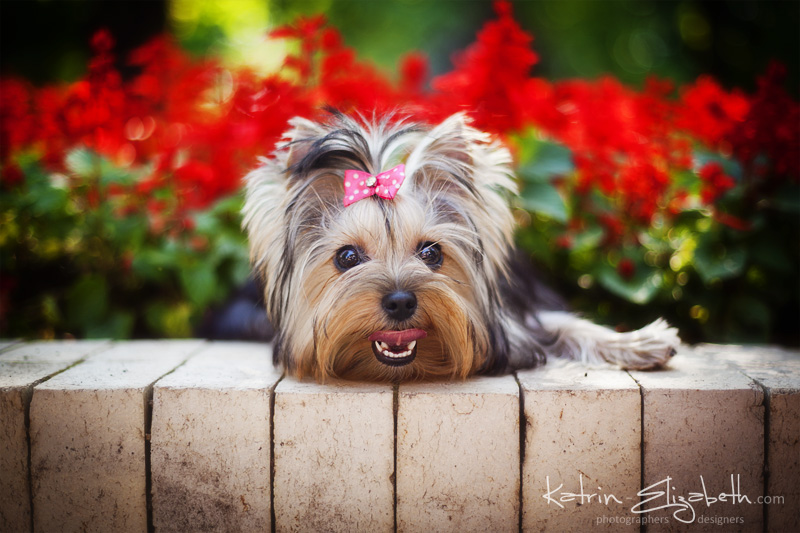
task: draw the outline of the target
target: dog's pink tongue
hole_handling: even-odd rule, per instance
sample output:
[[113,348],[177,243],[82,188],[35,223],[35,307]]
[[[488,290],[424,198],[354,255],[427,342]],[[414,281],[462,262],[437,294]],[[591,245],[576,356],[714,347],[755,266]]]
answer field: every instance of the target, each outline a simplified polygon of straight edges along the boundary
[[370,335],[369,340],[373,342],[377,341],[386,343],[391,346],[400,346],[426,337],[427,333],[423,330],[414,328],[400,331],[377,331]]

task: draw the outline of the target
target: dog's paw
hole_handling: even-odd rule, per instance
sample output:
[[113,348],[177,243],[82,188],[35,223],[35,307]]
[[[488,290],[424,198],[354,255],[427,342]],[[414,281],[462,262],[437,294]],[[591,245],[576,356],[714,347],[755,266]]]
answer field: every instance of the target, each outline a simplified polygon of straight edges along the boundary
[[545,330],[555,334],[556,341],[550,348],[555,355],[589,364],[614,364],[624,369],[637,370],[653,369],[663,367],[676,352],[681,342],[676,328],[670,327],[668,323],[662,319],[657,320],[641,329],[632,332],[620,333],[565,312],[547,312],[539,314],[539,320]]
[[634,370],[645,370],[661,368],[676,354],[681,342],[676,328],[672,327],[663,319],[658,319],[647,326],[632,332],[619,334],[618,341],[615,346],[607,346],[606,359],[610,362],[618,365],[625,369]]

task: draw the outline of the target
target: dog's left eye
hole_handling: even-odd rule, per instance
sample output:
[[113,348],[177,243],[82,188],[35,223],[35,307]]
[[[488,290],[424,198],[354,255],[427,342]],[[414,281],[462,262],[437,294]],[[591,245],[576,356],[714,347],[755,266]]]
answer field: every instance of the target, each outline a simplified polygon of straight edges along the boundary
[[356,248],[352,246],[345,246],[337,251],[333,261],[342,272],[356,266],[362,262],[362,256]]
[[440,245],[432,242],[426,242],[419,246],[418,257],[427,265],[433,269],[437,268],[442,265],[443,257]]

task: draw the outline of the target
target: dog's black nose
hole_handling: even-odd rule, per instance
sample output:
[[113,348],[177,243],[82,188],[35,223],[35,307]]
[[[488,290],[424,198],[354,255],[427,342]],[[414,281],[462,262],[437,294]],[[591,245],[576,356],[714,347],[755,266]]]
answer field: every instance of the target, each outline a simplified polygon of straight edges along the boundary
[[405,291],[396,291],[385,296],[382,300],[382,306],[388,316],[393,319],[399,321],[405,320],[411,317],[415,313],[417,306],[417,301],[416,297],[413,293]]

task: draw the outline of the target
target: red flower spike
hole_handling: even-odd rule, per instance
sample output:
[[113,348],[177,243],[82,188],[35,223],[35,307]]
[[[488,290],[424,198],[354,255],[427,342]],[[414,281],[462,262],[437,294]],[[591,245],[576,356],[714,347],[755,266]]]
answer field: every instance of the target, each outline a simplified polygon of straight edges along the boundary
[[[775,63],[760,80],[756,95],[726,90],[708,76],[674,93],[671,81],[648,78],[644,91],[635,91],[608,77],[595,81],[576,80],[553,82],[530,76],[539,58],[531,47],[533,38],[514,20],[510,1],[494,2],[495,18],[484,25],[473,44],[456,57],[454,70],[431,81],[433,91],[426,91],[427,61],[420,53],[408,54],[400,63],[396,81],[355,55],[334,28],[327,27],[324,16],[303,17],[270,33],[271,37],[297,40],[298,52],[286,58],[285,63],[300,79],[275,75],[262,78],[246,68],[226,69],[212,60],[191,58],[166,36],[155,39],[131,53],[129,60],[140,73],[126,82],[116,71],[112,54],[114,39],[108,31],[98,32],[91,41],[94,53],[87,76],[75,83],[38,89],[18,80],[0,79],[0,162],[3,166],[3,186],[20,179],[13,157],[24,151],[35,151],[49,170],[65,172],[65,154],[81,146],[117,162],[123,161],[134,174],[151,174],[134,185],[111,186],[103,194],[112,195],[121,216],[147,208],[151,210],[153,231],[178,228],[189,210],[201,208],[240,187],[240,178],[280,139],[291,116],[315,117],[323,105],[364,112],[402,108],[412,111],[416,119],[433,121],[465,109],[479,127],[503,136],[530,128],[570,149],[576,171],[565,177],[563,185],[577,196],[575,214],[561,243],[569,247],[570,237],[596,222],[606,231],[606,247],[628,242],[658,214],[673,217],[688,205],[688,193],[673,183],[673,176],[693,168],[693,149],[698,143],[741,161],[747,185],[757,188],[776,180],[800,178],[800,108],[782,86],[785,69]],[[708,165],[698,171],[703,201],[713,205],[735,182],[718,167]],[[738,225],[729,215],[716,214],[722,224]],[[155,191],[169,192],[168,200],[152,201]]]
[[629,258],[624,258],[619,261],[617,268],[617,272],[622,279],[626,281],[630,281],[634,276],[636,271],[636,267],[634,262]]
[[109,52],[114,46],[115,42],[110,32],[106,27],[97,31],[93,36],[91,40],[91,46],[96,55]]
[[752,99],[750,108],[745,120],[735,126],[726,138],[730,143],[732,151],[745,167],[755,171],[755,159],[762,154],[768,156],[777,177],[788,176],[795,181],[800,181],[800,106],[788,94],[782,86],[785,76],[785,67],[774,61],[769,67],[766,74],[758,80],[759,89]]
[[438,93],[436,100],[446,114],[465,109],[470,110],[478,128],[499,132],[522,128],[528,117],[526,110],[530,103],[528,77],[531,67],[538,62],[538,57],[530,47],[532,36],[522,30],[511,15],[511,5],[507,2],[502,1],[494,3],[498,19],[486,23],[479,33],[476,42],[455,58],[456,68],[451,72],[433,79],[432,85]]
[[423,86],[428,74],[428,61],[426,56],[419,52],[413,52],[402,57],[400,65],[401,83],[401,90],[408,94],[420,94],[423,90]]
[[16,163],[9,163],[0,169],[0,183],[4,188],[9,189],[14,187],[23,183],[25,177],[21,168]]
[[724,173],[721,165],[717,162],[711,162],[706,164],[699,170],[698,175],[704,184],[701,193],[701,198],[706,205],[712,205],[726,192],[735,186],[735,181],[729,176]]
[[332,28],[325,28],[322,33],[321,42],[321,47],[324,52],[331,52],[337,50],[343,47],[343,42],[340,33],[336,30]]

